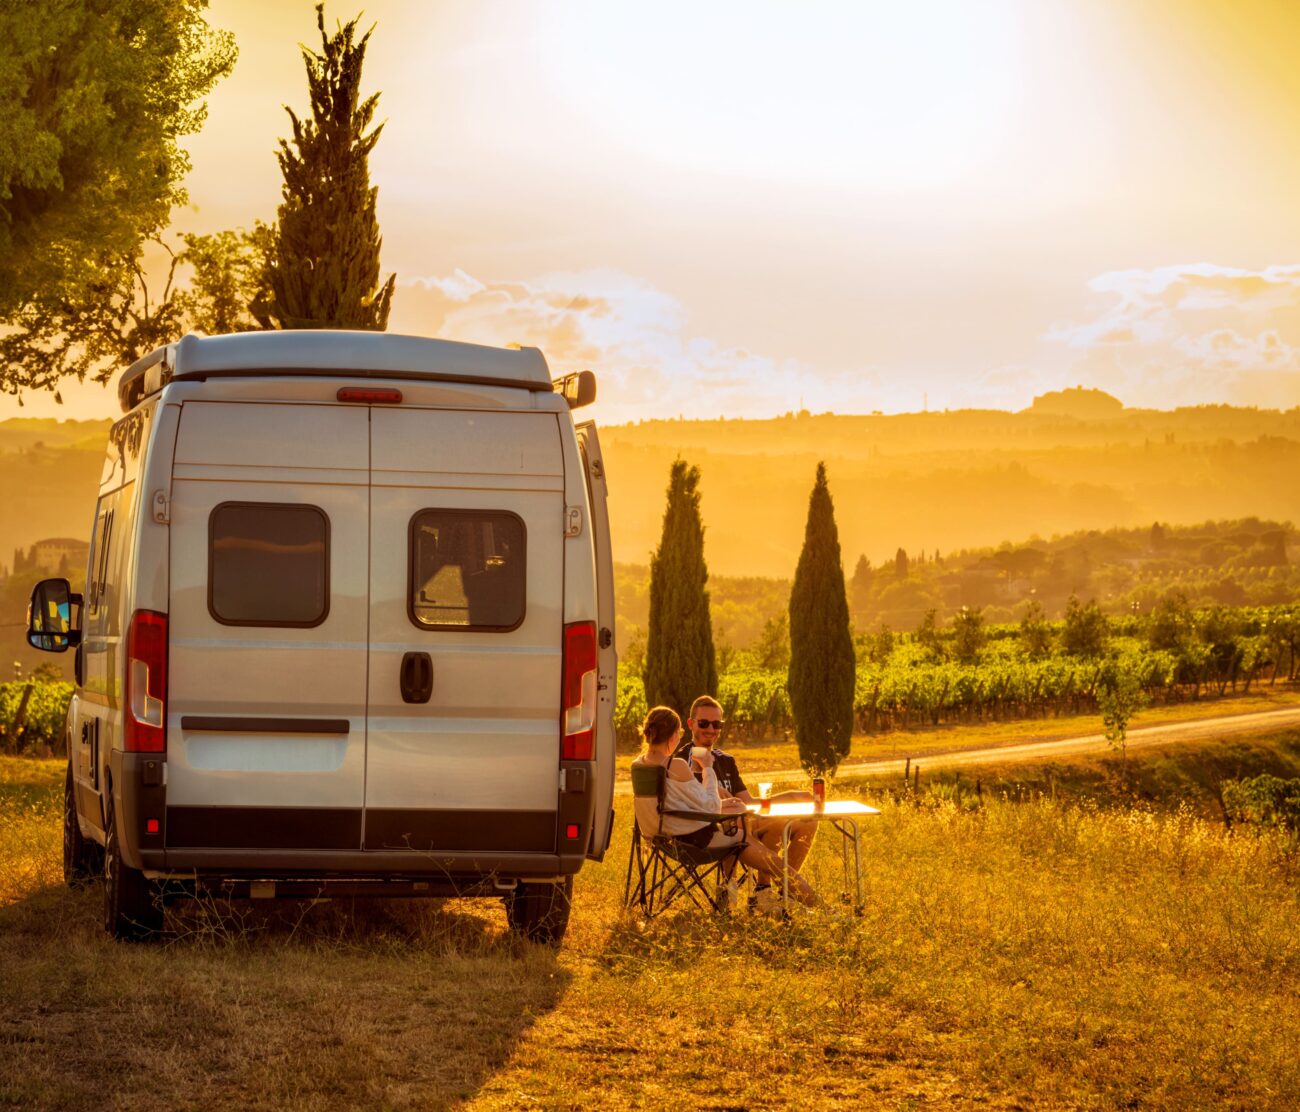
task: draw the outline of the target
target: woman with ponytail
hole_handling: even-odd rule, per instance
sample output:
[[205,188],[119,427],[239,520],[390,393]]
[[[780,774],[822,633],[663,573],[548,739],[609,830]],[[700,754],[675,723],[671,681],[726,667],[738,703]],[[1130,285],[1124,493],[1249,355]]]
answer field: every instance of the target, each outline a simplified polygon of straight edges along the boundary
[[[693,811],[711,814],[744,814],[747,809],[742,800],[720,797],[710,749],[706,750],[700,760],[693,760],[701,774],[698,779],[686,761],[673,755],[682,735],[681,720],[675,711],[665,706],[656,706],[650,710],[642,726],[643,751],[633,764],[665,767],[663,811]],[[742,843],[743,827],[734,834],[725,833],[716,823],[660,813],[655,798],[636,796],[633,803],[642,832],[657,832],[698,849],[741,844],[740,861],[759,874],[760,884],[779,882],[784,869],[780,857],[760,842]],[[790,888],[798,900],[813,906],[819,901],[811,887],[796,871],[790,870]]]

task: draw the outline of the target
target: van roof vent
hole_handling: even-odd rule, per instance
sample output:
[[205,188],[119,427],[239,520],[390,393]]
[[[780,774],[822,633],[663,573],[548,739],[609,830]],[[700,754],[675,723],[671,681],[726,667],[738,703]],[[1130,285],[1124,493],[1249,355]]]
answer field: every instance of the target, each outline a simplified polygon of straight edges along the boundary
[[241,333],[208,337],[194,332],[141,358],[124,371],[118,385],[119,400],[125,413],[172,380],[202,380],[217,377],[318,376],[395,378],[514,387],[551,393],[553,388],[546,360],[538,348],[508,349],[430,338],[372,332],[333,330],[291,330]]

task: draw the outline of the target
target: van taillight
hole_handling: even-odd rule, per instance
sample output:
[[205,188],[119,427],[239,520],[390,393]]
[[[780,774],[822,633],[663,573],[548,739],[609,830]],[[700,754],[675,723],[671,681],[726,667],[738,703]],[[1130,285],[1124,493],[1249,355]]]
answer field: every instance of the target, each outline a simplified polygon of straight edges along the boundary
[[564,626],[562,740],[562,758],[570,760],[594,760],[594,728],[597,699],[597,659],[596,628],[594,622],[581,622]]
[[165,724],[167,680],[167,615],[139,609],[132,616],[127,637],[126,661],[124,751],[163,753],[166,748]]

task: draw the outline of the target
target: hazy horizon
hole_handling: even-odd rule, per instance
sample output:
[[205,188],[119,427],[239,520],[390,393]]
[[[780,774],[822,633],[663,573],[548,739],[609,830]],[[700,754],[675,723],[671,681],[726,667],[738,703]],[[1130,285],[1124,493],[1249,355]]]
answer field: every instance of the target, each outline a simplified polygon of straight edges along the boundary
[[[766,422],[803,416],[822,417],[901,417],[969,413],[988,413],[1012,416],[1027,415],[1034,412],[1032,404],[1018,409],[995,406],[934,407],[912,410],[878,410],[868,411],[791,409],[758,416],[720,414],[716,416],[673,414],[649,414],[615,422],[601,422],[601,428],[618,429],[659,421],[670,422],[709,422],[721,419],[730,422]],[[114,380],[103,387],[105,405],[102,412],[76,416],[68,404],[49,409],[33,405],[31,394],[26,395],[27,405],[10,411],[0,408],[0,423],[25,420],[67,422],[116,420],[121,416]],[[1266,413],[1287,414],[1300,408],[1300,403],[1287,407],[1240,404],[1231,402],[1205,402],[1171,406],[1132,406],[1121,402],[1123,414],[1175,414],[1182,410],[1225,408]],[[101,388],[92,384],[84,384],[88,390]],[[583,409],[584,420],[591,410]],[[1063,390],[1078,389],[1077,385]]]
[[[793,414],[776,419],[668,418],[604,426],[600,436],[610,487],[611,528],[616,559],[644,563],[659,538],[668,471],[678,456],[699,467],[709,568],[724,575],[789,575],[798,557],[811,486],[818,460],[827,464],[844,560],[851,565],[861,553],[874,563],[892,558],[897,548],[947,552],[1082,530],[1148,526],[1155,520],[1180,525],[1248,517],[1294,522],[1300,519],[1300,501],[1287,477],[1300,470],[1300,409],[1281,411],[1212,406],[1170,411],[1128,409],[1101,418],[977,409],[891,415]],[[46,536],[81,535],[90,522],[104,436],[98,430],[27,428],[0,422],[0,484],[15,493],[0,503],[0,555]]]

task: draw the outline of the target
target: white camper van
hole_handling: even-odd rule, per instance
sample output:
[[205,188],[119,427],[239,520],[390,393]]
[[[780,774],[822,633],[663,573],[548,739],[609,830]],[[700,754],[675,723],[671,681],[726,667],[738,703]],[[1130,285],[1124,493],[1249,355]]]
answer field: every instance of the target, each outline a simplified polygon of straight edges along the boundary
[[373,333],[299,331],[185,338],[132,364],[117,388],[125,416],[112,427],[95,516],[84,595],[72,595],[66,580],[45,580],[34,589],[28,640],[49,652],[75,649],[76,686],[68,718],[64,869],[71,884],[103,870],[107,929],[118,937],[144,937],[161,929],[163,898],[214,890],[252,898],[353,894],[502,896],[511,928],[537,941],[559,941],[567,924],[574,873],[607,850],[612,818],[616,670],[611,564],[603,468],[594,425],[575,423],[570,411],[595,397],[590,371],[552,382],[542,353]]

